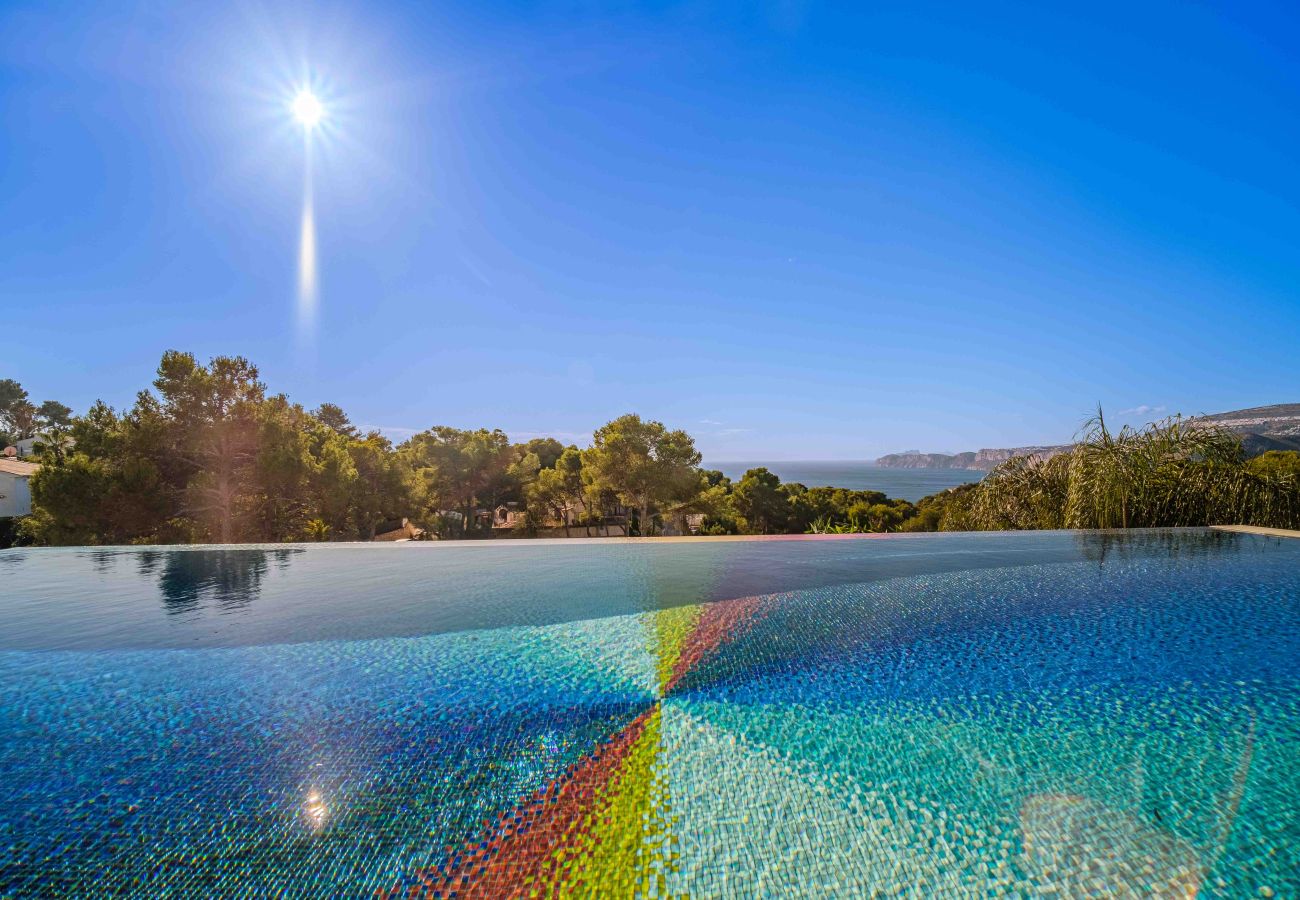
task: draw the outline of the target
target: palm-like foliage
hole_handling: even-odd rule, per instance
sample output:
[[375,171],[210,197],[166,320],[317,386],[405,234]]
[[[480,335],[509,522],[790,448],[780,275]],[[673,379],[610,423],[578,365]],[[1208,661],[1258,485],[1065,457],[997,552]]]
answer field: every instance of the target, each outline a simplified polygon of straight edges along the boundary
[[854,526],[846,522],[834,522],[830,516],[822,516],[813,521],[807,530],[807,534],[847,534],[858,533]]
[[971,495],[968,502],[949,508],[942,523],[945,529],[999,530],[1004,529],[1163,527],[1237,523],[1289,528],[1300,527],[1300,485],[1293,477],[1260,475],[1247,468],[1239,438],[1223,429],[1175,416],[1137,429],[1126,427],[1112,433],[1100,412],[1085,424],[1079,441],[1068,451],[1048,459],[1017,457],[997,467]]
[[1066,528],[1065,513],[1069,487],[1068,459],[1063,454],[1045,459],[1028,456],[1014,457],[996,468],[971,494],[968,504],[951,504],[945,513],[944,530],[1024,530]]

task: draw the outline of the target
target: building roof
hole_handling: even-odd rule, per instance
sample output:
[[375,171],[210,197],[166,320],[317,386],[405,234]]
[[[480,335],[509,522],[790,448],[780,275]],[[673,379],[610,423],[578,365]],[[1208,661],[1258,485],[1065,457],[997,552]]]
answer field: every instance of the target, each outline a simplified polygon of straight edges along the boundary
[[19,460],[10,458],[0,457],[0,472],[21,476],[29,476],[36,472],[40,468],[39,464]]

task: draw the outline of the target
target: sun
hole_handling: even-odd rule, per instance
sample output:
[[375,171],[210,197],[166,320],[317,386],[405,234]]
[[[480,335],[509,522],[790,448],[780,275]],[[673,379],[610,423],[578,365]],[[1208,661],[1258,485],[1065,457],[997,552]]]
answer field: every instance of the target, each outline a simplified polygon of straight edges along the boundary
[[302,90],[295,98],[292,104],[292,110],[295,117],[306,130],[311,130],[320,122],[324,115],[325,110],[319,99],[309,90]]

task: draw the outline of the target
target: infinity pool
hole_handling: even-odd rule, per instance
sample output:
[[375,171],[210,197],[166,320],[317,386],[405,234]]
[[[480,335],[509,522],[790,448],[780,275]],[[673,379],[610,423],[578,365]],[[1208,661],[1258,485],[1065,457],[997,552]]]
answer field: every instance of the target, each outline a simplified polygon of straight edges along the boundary
[[1198,530],[1141,532],[929,535],[842,539],[671,542],[577,541],[361,546],[0,550],[0,896],[296,896],[872,896],[1300,896],[1300,541]]

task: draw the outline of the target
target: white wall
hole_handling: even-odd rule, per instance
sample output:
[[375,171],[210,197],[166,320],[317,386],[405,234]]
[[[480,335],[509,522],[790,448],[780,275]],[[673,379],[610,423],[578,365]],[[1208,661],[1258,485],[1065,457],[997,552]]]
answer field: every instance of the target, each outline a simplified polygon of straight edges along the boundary
[[28,484],[28,476],[20,476],[5,472],[0,472],[0,518],[28,515],[31,511],[31,499]]

